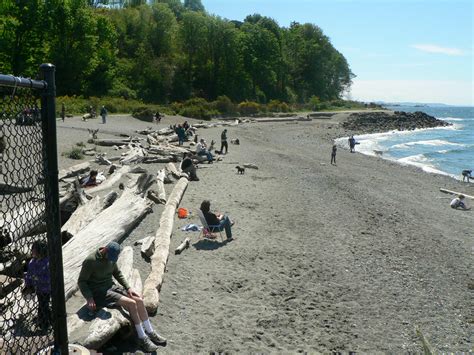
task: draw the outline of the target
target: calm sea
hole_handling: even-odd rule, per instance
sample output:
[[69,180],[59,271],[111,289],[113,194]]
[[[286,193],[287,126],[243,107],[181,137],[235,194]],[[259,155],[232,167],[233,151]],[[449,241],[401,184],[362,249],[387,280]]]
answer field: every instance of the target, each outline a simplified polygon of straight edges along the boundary
[[462,169],[474,169],[474,107],[433,107],[397,106],[388,108],[394,110],[411,112],[422,111],[428,114],[451,123],[451,127],[403,132],[396,131],[387,133],[356,136],[356,140],[361,143],[355,148],[364,154],[375,155],[374,150],[383,152],[382,157],[404,164],[418,166],[427,172],[445,174],[460,179]]

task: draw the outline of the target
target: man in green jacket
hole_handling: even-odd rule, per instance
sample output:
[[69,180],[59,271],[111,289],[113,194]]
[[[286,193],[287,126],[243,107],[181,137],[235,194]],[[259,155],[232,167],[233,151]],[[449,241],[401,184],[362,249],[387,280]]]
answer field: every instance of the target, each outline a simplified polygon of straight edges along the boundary
[[[117,306],[121,306],[127,310],[135,326],[138,336],[139,347],[146,352],[152,352],[157,350],[157,345],[166,346],[166,340],[154,331],[150,321],[142,299],[140,295],[131,289],[127,281],[117,266],[117,262],[121,249],[119,244],[115,242],[110,242],[104,247],[91,254],[84,260],[78,281],[78,284],[81,292],[87,301],[87,307],[94,312],[97,308]],[[113,283],[112,276],[117,280],[121,287]]]

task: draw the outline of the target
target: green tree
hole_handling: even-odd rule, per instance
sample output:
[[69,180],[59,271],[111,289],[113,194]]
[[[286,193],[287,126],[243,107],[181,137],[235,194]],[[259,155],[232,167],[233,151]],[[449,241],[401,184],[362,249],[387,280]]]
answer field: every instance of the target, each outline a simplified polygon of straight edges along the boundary
[[201,1],[202,0],[185,0],[184,3],[184,7],[189,10],[193,11],[204,12],[205,10],[205,9]]

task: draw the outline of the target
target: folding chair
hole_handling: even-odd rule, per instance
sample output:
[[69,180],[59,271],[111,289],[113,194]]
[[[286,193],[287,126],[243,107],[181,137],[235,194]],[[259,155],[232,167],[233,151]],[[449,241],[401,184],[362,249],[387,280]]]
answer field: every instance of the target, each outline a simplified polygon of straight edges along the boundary
[[222,232],[219,225],[208,225],[207,221],[206,220],[202,211],[198,207],[197,212],[197,213],[200,219],[201,223],[203,227],[200,234],[199,239],[204,238],[213,240],[217,238],[217,235],[211,231],[214,227],[219,232],[221,240],[222,241],[224,240],[222,234]]

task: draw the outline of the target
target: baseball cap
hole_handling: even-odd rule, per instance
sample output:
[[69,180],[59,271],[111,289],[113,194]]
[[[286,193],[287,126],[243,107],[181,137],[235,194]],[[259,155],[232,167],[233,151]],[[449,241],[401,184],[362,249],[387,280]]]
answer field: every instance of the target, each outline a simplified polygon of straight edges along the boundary
[[106,247],[107,251],[107,259],[112,262],[117,262],[121,249],[120,245],[118,243],[114,242],[109,242]]

